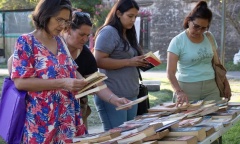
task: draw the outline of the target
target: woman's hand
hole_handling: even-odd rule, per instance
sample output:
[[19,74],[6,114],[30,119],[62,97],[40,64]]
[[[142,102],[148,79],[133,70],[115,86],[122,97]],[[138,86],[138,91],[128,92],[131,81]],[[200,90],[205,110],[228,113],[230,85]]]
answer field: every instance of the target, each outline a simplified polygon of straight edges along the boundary
[[64,89],[74,92],[80,91],[88,82],[86,82],[84,78],[82,79],[65,78],[63,79],[64,81]]
[[179,107],[180,105],[180,107],[185,103],[189,103],[188,98],[188,96],[183,92],[185,91],[180,90],[182,91],[179,91],[175,92],[176,96],[176,106]]
[[141,66],[145,67],[148,66],[149,63],[145,60],[144,61],[145,56],[143,55],[141,56],[136,56],[130,59],[129,64],[129,66]]
[[[112,101],[109,101],[116,106],[120,106],[128,103],[132,101],[125,98],[118,98]],[[131,107],[131,106],[124,109],[125,110],[132,108]]]

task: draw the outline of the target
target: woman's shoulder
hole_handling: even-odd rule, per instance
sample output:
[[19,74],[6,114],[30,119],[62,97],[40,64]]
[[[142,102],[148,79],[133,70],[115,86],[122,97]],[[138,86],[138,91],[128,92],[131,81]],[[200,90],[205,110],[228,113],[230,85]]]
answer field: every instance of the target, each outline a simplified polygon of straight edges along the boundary
[[17,40],[18,44],[19,42],[22,43],[31,43],[32,41],[33,35],[30,33],[27,33],[20,35]]
[[180,33],[174,37],[173,37],[172,41],[183,41],[186,37],[187,39],[186,31],[184,31]]
[[106,34],[113,35],[118,34],[117,29],[115,27],[108,25],[106,26],[104,26],[100,31],[100,33],[105,33]]

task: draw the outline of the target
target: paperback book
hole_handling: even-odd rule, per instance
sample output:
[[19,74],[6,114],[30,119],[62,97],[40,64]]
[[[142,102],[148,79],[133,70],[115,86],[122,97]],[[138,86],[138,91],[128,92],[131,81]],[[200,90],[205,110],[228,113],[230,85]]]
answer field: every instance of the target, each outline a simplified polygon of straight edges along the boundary
[[149,63],[147,67],[139,67],[142,71],[146,71],[152,68],[161,64],[161,62],[159,58],[160,58],[159,53],[159,51],[154,52],[154,53],[151,51],[149,52],[144,55],[146,57],[143,59]]

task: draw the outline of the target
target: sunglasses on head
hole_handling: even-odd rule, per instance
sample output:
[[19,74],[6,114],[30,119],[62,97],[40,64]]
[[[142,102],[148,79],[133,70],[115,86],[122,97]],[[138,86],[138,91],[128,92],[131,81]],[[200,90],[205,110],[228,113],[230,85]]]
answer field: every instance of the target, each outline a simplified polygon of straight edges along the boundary
[[86,17],[90,18],[90,14],[85,12],[74,12],[75,15],[81,17]]

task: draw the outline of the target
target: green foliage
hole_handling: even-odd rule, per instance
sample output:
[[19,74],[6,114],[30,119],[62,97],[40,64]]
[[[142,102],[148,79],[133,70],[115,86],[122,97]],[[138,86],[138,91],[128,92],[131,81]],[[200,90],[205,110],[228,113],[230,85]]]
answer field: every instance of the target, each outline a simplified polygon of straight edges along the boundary
[[240,63],[236,64],[238,65],[233,64],[233,62],[229,62],[225,63],[225,66],[228,71],[240,71]]
[[76,8],[80,9],[84,12],[88,12],[91,16],[93,16],[95,12],[95,5],[97,5],[101,4],[101,0],[71,0],[72,4],[73,7]]
[[110,7],[102,5],[95,5],[95,13],[92,20],[93,23],[93,27],[94,31],[95,31],[104,24],[106,18],[108,14],[111,9]]
[[240,121],[228,131],[223,135],[222,143],[225,144],[239,144],[240,134],[239,136],[240,125]]
[[25,9],[29,9],[34,8],[39,1],[40,0],[1,0],[0,3],[0,10],[10,10]]

